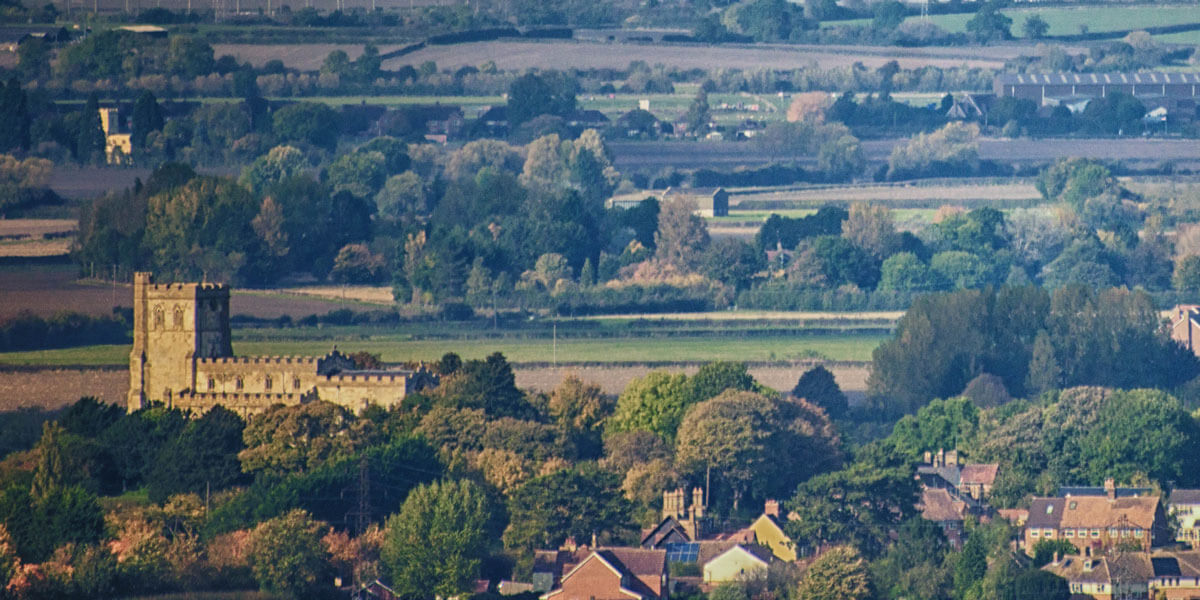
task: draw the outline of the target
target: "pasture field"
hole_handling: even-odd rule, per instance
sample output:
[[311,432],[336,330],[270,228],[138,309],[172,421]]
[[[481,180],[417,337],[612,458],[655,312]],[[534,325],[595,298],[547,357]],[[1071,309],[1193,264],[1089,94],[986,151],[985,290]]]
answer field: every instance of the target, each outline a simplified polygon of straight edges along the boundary
[[234,341],[234,352],[241,355],[317,355],[326,353],[335,345],[343,351],[366,351],[379,354],[385,362],[435,361],[447,352],[456,352],[465,359],[480,359],[494,352],[501,352],[511,361],[519,363],[631,363],[735,361],[768,362],[805,360],[869,361],[873,350],[886,337],[877,335],[846,335],[805,337],[789,336],[734,337],[730,336],[591,339],[509,339],[489,340],[467,339],[404,340],[380,336],[365,340],[327,341]]
[[[727,361],[768,362],[789,362],[811,360],[825,360],[841,362],[862,362],[870,360],[872,351],[886,338],[880,335],[800,336],[762,336],[746,337],[716,336],[592,339],[471,339],[445,339],[411,340],[402,336],[378,335],[363,339],[291,340],[238,341],[235,333],[234,351],[236,355],[289,356],[325,355],[334,347],[346,352],[366,351],[379,355],[384,362],[435,361],[448,352],[454,352],[466,359],[480,359],[499,351],[514,363],[654,364],[658,363]],[[0,366],[115,366],[128,364],[130,345],[104,345],[64,349],[0,353]]]
[[[1023,37],[1021,26],[1030,15],[1038,14],[1050,27],[1048,35],[1055,36],[1080,34],[1082,26],[1091,32],[1136,30],[1150,27],[1194,23],[1200,23],[1200,5],[1164,5],[1140,4],[1136,6],[1098,6],[1027,8],[1010,8],[1000,11],[1013,20],[1012,34],[1017,38]],[[945,14],[928,16],[930,22],[952,33],[964,33],[966,24],[974,14]],[[870,24],[870,19],[857,19],[849,21],[832,21],[825,24],[828,26],[847,24]],[[906,20],[918,20],[922,17],[910,17]],[[1172,43],[1185,43],[1178,40],[1171,39]],[[1171,36],[1190,35],[1186,34],[1171,34]]]

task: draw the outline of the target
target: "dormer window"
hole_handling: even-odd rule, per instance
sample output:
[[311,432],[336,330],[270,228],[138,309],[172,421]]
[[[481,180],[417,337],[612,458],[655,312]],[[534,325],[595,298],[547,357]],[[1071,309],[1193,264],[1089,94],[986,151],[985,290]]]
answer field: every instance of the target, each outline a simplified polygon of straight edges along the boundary
[[1046,507],[1046,514],[1052,514],[1054,506],[1052,504],[1048,504]]

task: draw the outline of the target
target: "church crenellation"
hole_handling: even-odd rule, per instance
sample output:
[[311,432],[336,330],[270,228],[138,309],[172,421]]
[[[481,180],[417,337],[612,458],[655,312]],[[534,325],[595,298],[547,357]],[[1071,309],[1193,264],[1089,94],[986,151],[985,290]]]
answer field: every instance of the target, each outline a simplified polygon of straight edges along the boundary
[[437,377],[423,367],[416,370],[359,370],[353,360],[335,349],[324,356],[234,356],[232,349],[229,320],[230,286],[204,283],[155,284],[150,273],[136,273],[134,281],[134,342],[130,357],[130,390],[127,407],[131,412],[155,402],[200,414],[219,404],[245,415],[264,411],[273,404],[295,405],[320,398],[359,412],[373,403],[388,408],[399,404],[408,393],[437,385]]

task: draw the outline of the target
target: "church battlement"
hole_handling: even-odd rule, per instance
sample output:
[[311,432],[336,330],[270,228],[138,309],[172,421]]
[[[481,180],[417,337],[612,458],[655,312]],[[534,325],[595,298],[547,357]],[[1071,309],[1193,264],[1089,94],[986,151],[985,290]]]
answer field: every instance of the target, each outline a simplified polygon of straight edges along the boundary
[[438,385],[438,378],[426,370],[360,370],[351,358],[335,348],[323,356],[234,356],[231,342],[229,300],[231,287],[221,284],[197,283],[154,283],[151,273],[139,272],[134,275],[134,341],[130,356],[130,389],[127,408],[132,412],[156,402],[201,414],[219,404],[245,415],[261,412],[276,404],[295,405],[320,398],[357,411],[370,405],[395,406],[407,393]]
[[315,367],[320,359],[306,356],[246,356],[242,357],[234,356],[232,357],[209,357],[197,359],[198,365],[245,365],[249,364],[267,366],[288,366]]

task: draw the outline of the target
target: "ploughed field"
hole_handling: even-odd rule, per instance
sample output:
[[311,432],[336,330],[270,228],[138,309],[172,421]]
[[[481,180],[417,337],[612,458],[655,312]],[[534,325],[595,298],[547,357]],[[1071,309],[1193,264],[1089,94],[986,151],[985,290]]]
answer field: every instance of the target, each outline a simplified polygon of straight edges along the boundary
[[[441,69],[477,66],[491,60],[501,69],[555,68],[559,69],[626,68],[634,60],[683,68],[791,69],[804,66],[816,66],[823,68],[846,67],[858,62],[869,68],[876,68],[894,59],[903,68],[918,68],[924,66],[952,67],[959,66],[1000,69],[1006,60],[1035,51],[1033,44],[992,47],[950,47],[910,48],[886,46],[789,45],[777,44],[725,45],[627,43],[603,43],[569,40],[539,41],[499,40],[446,45],[431,45],[400,57],[383,61],[383,68],[393,70],[405,65],[417,66],[431,60]],[[215,44],[215,56],[229,54],[258,67],[270,60],[279,59],[288,67],[303,70],[318,70],[330,51],[341,48],[352,58],[362,51],[362,44]],[[380,52],[385,53],[400,46],[380,46]]]
[[[105,368],[82,368],[0,369],[0,412],[31,406],[53,409],[67,405],[86,395],[95,397],[102,401],[118,404],[124,404],[129,384],[129,376],[125,365]],[[694,373],[698,365],[662,366],[608,366],[586,365],[537,366],[516,365],[514,369],[518,386],[522,389],[549,392],[561,382],[564,376],[571,373],[600,385],[606,394],[618,395],[633,378],[642,376],[657,368]],[[770,387],[783,391],[790,390],[810,363],[799,363],[792,365],[754,365],[748,370],[757,380]],[[864,364],[837,363],[826,365],[853,403],[863,396],[869,367]]]

